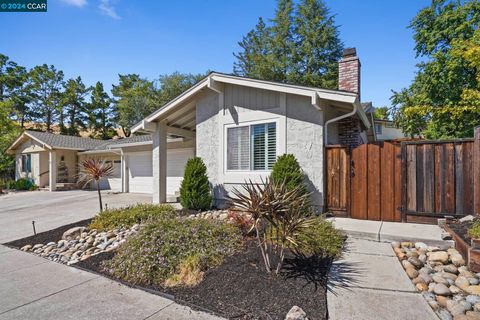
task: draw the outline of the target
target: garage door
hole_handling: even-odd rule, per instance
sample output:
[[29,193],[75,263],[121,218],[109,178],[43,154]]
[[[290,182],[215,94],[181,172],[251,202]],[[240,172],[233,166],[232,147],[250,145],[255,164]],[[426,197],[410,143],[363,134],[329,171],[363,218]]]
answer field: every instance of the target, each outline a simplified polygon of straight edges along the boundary
[[152,171],[152,152],[143,152],[141,153],[132,153],[128,154],[129,180],[129,192],[136,193],[152,193],[153,182]]
[[[144,152],[140,153],[132,153],[128,154],[129,178],[129,192],[136,193],[152,193],[153,183],[152,156],[152,152]],[[181,182],[183,178],[184,170],[187,161],[194,156],[194,148],[185,148],[181,149],[169,149],[167,152],[167,195],[174,195],[178,194]]]
[[182,149],[172,149],[168,150],[167,155],[167,195],[175,195],[179,193],[180,185],[183,178],[184,173],[184,169],[187,161],[194,156],[194,148],[186,148]]

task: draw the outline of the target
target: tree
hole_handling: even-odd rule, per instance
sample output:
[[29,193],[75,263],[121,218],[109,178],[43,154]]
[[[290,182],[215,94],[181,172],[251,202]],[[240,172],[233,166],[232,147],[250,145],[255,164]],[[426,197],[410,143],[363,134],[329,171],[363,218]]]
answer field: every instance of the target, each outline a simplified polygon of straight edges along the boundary
[[115,134],[114,125],[114,121],[116,116],[114,107],[112,103],[112,100],[104,90],[103,84],[101,82],[97,82],[91,94],[91,100],[89,108],[89,127],[92,131],[91,135],[93,138],[108,139],[112,138]]
[[114,171],[114,168],[111,162],[104,161],[100,159],[92,158],[87,158],[81,162],[79,168],[78,179],[79,183],[83,183],[84,186],[90,183],[95,183],[98,192],[100,212],[103,212],[103,207],[101,193],[100,182],[105,179],[113,175]]
[[388,107],[384,106],[385,107],[376,107],[374,113],[374,118],[380,120],[382,120],[389,119],[390,115],[390,111]]
[[256,26],[238,43],[242,50],[234,55],[237,60],[234,64],[234,74],[267,80],[327,88],[337,89],[338,61],[341,57],[343,46],[339,38],[338,29],[335,25],[333,17],[322,0],[302,0],[297,6],[294,12],[292,0],[279,0],[274,18],[268,27],[261,17]]
[[271,179],[276,185],[285,184],[288,191],[297,188],[301,194],[306,194],[308,191],[305,182],[305,176],[297,160],[293,154],[285,154],[278,157],[272,168]]
[[40,66],[36,66],[29,72],[30,82],[30,89],[32,97],[32,110],[34,117],[44,123],[47,131],[50,131],[52,126],[57,119],[59,102],[61,98],[61,89],[64,82],[63,80],[64,76],[63,71],[58,71],[52,64],[51,66],[44,64]]
[[6,150],[11,144],[17,138],[21,131],[21,129],[17,122],[10,119],[10,116],[13,111],[14,104],[12,100],[5,100],[0,102],[0,178],[13,178],[15,170],[15,157],[6,153]]
[[149,114],[159,107],[155,104],[157,92],[153,82],[147,80],[142,78],[137,74],[128,74],[126,75],[119,75],[119,84],[113,86],[112,93],[115,98],[115,105],[118,112],[118,117],[117,121],[126,136],[130,136],[130,128]]
[[79,136],[79,129],[86,129],[88,118],[88,105],[85,100],[86,96],[91,92],[92,87],[86,87],[82,81],[80,76],[75,79],[70,79],[66,82],[64,91],[62,95],[62,105],[68,122],[68,126],[64,128],[65,134],[75,136]]
[[473,136],[473,126],[480,124],[478,106],[470,103],[468,108],[465,104],[465,99],[469,92],[478,88],[479,81],[476,75],[476,68],[461,54],[453,48],[460,42],[469,41],[473,36],[479,25],[480,19],[480,2],[472,0],[462,1],[435,0],[430,7],[422,9],[412,21],[409,27],[414,30],[415,48],[417,57],[421,57],[423,61],[417,65],[418,70],[415,79],[409,87],[393,93],[392,102],[395,108],[393,115],[397,125],[410,135],[421,134],[429,138],[459,138]]
[[185,167],[184,177],[181,183],[180,190],[180,202],[183,208],[195,210],[205,210],[210,208],[212,204],[212,197],[207,174],[207,169],[203,161],[200,157],[195,157],[188,160]]
[[204,78],[208,74],[185,74],[177,72],[173,72],[175,73],[161,75],[159,76],[157,93],[156,98],[156,105],[160,107],[164,105],[191,87]]

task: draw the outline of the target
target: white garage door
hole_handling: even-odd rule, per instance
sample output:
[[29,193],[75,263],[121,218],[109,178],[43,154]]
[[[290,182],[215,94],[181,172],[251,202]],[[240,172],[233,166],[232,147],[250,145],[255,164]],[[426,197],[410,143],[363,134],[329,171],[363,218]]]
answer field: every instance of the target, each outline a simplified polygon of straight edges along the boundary
[[180,185],[183,178],[184,173],[184,169],[187,161],[194,156],[194,148],[186,148],[182,149],[172,149],[168,150],[167,155],[167,195],[175,195],[179,193]]
[[[128,154],[129,178],[129,192],[136,193],[152,193],[153,183],[152,156],[152,152],[144,152],[140,153],[132,153]],[[167,151],[167,195],[174,195],[178,194],[181,182],[183,178],[184,170],[187,161],[194,156],[194,148],[185,148],[181,149],[171,149]]]
[[129,180],[129,192],[136,193],[152,193],[153,182],[152,171],[152,152],[142,152],[140,153],[132,153],[128,154]]

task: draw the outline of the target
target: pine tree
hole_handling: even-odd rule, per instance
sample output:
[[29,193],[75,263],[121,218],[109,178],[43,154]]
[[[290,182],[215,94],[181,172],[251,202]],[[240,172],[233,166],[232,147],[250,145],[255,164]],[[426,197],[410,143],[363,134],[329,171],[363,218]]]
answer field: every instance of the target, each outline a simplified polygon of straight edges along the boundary
[[184,177],[181,184],[180,191],[180,202],[183,208],[195,210],[205,210],[210,208],[212,204],[212,197],[207,174],[207,169],[203,161],[200,157],[195,157],[188,160],[185,168]]
[[293,37],[293,5],[292,0],[279,0],[276,12],[275,17],[272,21],[270,44],[272,58],[273,78],[272,80],[280,82],[287,82],[287,76],[294,68],[294,64],[293,66],[295,45]]
[[107,139],[111,138],[115,133],[114,128],[113,130],[115,115],[115,110],[110,97],[104,90],[103,84],[101,82],[97,82],[92,92],[88,110],[89,128],[92,132],[91,136],[94,138]]
[[68,126],[65,130],[67,135],[79,135],[79,131],[86,128],[88,117],[88,108],[85,99],[92,89],[91,87],[86,87],[82,81],[80,76],[75,79],[69,79],[65,86],[65,91],[62,96],[63,97],[62,102],[63,108],[68,120]]

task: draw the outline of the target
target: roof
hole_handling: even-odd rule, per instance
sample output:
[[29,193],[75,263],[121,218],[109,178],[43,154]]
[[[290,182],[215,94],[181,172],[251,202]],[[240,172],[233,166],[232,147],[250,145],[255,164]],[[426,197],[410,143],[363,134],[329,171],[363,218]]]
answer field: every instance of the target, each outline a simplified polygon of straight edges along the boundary
[[176,97],[132,127],[132,132],[142,131],[149,123],[157,121],[165,114],[191,99],[196,94],[206,88],[210,89],[214,91],[221,92],[221,87],[217,84],[231,84],[256,88],[260,89],[287,93],[310,97],[313,106],[320,110],[319,100],[325,100],[336,101],[354,105],[357,105],[357,112],[367,128],[371,125],[358,99],[357,94],[351,92],[310,87],[288,84],[277,82],[261,80],[231,75],[215,72],[211,72],[210,74],[193,86]]
[[152,142],[152,138],[151,135],[138,135],[120,139],[101,140],[74,136],[70,136],[30,130],[25,130],[6,151],[11,152],[21,143],[27,138],[31,138],[44,146],[44,148],[51,149],[64,149],[81,151],[94,150],[106,150],[116,146],[131,144],[133,145]]

